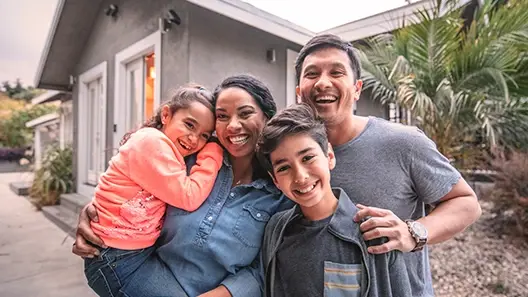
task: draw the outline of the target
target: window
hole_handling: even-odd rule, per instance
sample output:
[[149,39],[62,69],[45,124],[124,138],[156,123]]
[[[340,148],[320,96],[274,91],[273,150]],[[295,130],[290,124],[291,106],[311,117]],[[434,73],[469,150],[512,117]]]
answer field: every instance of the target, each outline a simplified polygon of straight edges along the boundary
[[407,125],[411,125],[412,119],[411,113],[410,110],[408,110],[402,107],[400,107],[400,105],[396,103],[389,103],[387,108],[389,121],[393,122],[400,123]]
[[286,51],[286,98],[285,107],[289,106],[296,103],[296,85],[297,87],[295,68],[295,61],[297,57],[298,52],[288,49]]
[[115,66],[114,113],[114,123],[113,148],[117,149],[124,134],[133,129],[135,129],[154,114],[155,110],[160,103],[161,51],[161,32],[157,31],[132,45],[118,53],[115,57]]

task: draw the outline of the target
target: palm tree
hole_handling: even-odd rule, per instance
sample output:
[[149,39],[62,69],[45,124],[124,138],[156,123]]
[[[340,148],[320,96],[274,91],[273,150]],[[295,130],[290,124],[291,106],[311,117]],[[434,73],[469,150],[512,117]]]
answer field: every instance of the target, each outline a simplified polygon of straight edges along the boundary
[[436,142],[439,150],[447,156],[456,160],[461,160],[481,149],[474,144],[485,144],[489,146],[503,145],[528,148],[528,1],[514,0],[499,5],[497,1],[485,1],[469,22],[460,17],[462,8],[437,0],[434,9],[416,11],[416,22],[393,33],[373,37],[367,40],[365,45],[359,46],[363,69],[364,88],[371,90],[373,98],[385,103],[395,103],[412,111],[415,123]]

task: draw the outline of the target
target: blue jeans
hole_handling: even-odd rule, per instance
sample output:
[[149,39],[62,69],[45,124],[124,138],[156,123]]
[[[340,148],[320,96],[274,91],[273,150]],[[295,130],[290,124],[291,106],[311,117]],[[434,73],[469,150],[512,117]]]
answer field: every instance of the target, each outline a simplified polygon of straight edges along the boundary
[[121,287],[126,284],[129,279],[134,273],[156,249],[153,247],[143,249],[137,250],[124,250],[112,248],[101,249],[99,257],[85,259],[85,267],[84,271],[89,285],[100,297],[115,297],[119,296]]

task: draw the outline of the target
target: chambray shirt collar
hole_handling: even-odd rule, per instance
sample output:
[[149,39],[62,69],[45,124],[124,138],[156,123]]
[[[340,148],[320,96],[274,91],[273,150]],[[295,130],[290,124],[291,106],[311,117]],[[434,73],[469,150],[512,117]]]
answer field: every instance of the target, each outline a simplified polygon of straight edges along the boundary
[[[277,194],[281,193],[270,179],[265,179],[261,178],[254,181],[250,184],[244,185],[239,186],[242,187],[252,187],[260,190],[265,189],[268,193],[273,194]],[[224,152],[223,159],[223,165],[229,168],[229,169],[233,168],[229,160],[229,154],[226,152]]]

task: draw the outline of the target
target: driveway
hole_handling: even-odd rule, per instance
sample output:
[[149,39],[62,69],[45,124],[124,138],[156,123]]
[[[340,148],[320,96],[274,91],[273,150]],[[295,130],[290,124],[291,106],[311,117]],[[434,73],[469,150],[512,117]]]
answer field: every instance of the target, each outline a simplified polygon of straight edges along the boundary
[[83,272],[83,263],[81,258],[74,256],[71,252],[71,247],[73,240],[36,210],[25,198],[14,194],[9,188],[9,182],[31,180],[31,173],[2,173],[0,177],[0,296],[10,297],[35,296],[72,297],[91,297],[96,296],[86,284]]

